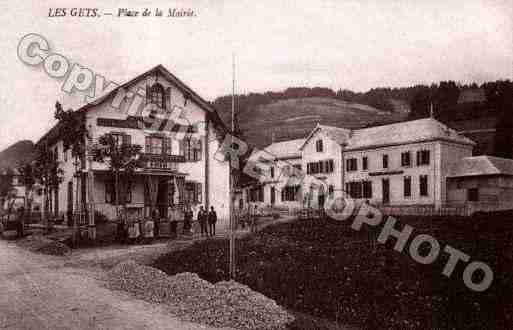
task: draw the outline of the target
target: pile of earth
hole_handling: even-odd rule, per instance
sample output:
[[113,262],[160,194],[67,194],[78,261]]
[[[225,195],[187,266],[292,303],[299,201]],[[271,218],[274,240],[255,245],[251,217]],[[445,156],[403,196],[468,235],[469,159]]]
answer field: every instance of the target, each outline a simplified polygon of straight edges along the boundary
[[288,323],[294,322],[294,318],[274,301],[242,284],[232,281],[226,281],[213,284],[202,279],[198,275],[191,273],[182,273],[172,276],[154,268],[140,265],[132,261],[126,261],[115,266],[108,274],[108,284],[110,288],[129,292],[139,298],[148,301],[158,303],[165,303],[169,308],[170,312],[182,319],[193,322],[206,324],[216,327],[226,327],[238,329],[285,329]]
[[72,250],[66,245],[57,241],[47,238],[41,235],[31,235],[17,242],[21,246],[31,251],[51,255],[61,256],[68,255]]

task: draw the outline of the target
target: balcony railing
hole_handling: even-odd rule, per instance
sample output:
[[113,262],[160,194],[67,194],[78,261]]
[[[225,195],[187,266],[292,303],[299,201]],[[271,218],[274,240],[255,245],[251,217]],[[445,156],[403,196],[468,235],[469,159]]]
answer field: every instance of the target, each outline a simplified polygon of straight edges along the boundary
[[178,168],[178,163],[185,162],[185,157],[180,155],[171,155],[151,154],[146,153],[141,156],[141,159],[145,165],[145,168],[150,169],[155,169],[176,171]]

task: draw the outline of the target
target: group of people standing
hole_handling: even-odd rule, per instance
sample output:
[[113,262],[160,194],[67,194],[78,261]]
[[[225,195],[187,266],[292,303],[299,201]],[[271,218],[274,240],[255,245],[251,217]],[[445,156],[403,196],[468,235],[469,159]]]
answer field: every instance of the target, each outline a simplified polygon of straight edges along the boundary
[[217,221],[217,214],[213,207],[211,207],[210,211],[205,210],[203,206],[201,206],[197,216],[197,220],[200,226],[200,232],[202,237],[206,236],[207,237],[214,237],[216,232],[215,228]]
[[[159,236],[159,228],[157,224],[159,221],[159,216],[157,211],[154,211],[151,218],[143,221],[139,221],[134,219],[121,219],[118,223],[117,233],[118,239],[123,242],[134,242],[143,240],[147,241]],[[195,231],[196,233],[200,232],[201,237],[214,237],[216,233],[217,214],[213,206],[209,212],[201,205],[197,215],[197,221],[198,227]],[[182,234],[192,234],[193,221],[194,215],[192,208],[189,206],[185,208]],[[176,231],[176,221],[169,222],[175,226],[170,232]]]

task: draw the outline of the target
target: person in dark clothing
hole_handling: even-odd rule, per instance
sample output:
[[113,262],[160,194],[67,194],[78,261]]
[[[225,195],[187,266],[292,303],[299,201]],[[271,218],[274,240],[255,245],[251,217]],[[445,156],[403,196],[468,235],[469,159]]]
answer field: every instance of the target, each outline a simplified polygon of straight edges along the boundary
[[183,234],[189,234],[191,230],[191,225],[193,218],[193,212],[191,207],[189,206],[188,205],[184,214],[184,221],[183,230]]
[[17,237],[20,238],[24,237],[24,228],[25,216],[25,212],[24,207],[20,207],[18,210],[17,218],[16,223],[17,233]]
[[118,242],[125,244],[127,240],[127,230],[125,221],[121,218],[122,219],[118,219],[117,224],[117,230],[116,234]]
[[208,236],[207,227],[207,213],[203,207],[204,206],[201,206],[197,216],[197,219],[200,225],[201,231],[201,236]]
[[212,206],[210,211],[208,214],[209,233],[211,237],[214,237],[215,235],[215,227],[217,220],[217,216],[216,211],[215,211],[213,206]]
[[160,214],[158,210],[156,209],[154,209],[151,215],[151,217],[154,222],[154,234],[155,238],[158,238],[160,234],[159,225],[160,227]]

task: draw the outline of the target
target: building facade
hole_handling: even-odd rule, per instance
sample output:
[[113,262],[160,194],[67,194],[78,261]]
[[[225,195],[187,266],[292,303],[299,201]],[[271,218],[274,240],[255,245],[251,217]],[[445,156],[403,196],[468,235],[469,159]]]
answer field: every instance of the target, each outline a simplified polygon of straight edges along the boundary
[[221,222],[227,222],[230,214],[230,194],[229,163],[217,153],[227,131],[215,110],[196,93],[163,67],[159,65],[76,111],[87,127],[88,135],[85,139],[86,151],[77,159],[73,158],[70,151],[65,151],[56,126],[37,143],[45,144],[54,152],[63,172],[63,181],[54,195],[53,212],[62,216],[71,213],[81,213],[85,206],[94,206],[94,210],[113,220],[117,215],[115,181],[107,162],[94,162],[91,157],[91,150],[98,148],[100,137],[111,134],[120,145],[139,145],[143,149],[139,160],[142,166],[137,168],[131,177],[120,184],[119,198],[124,211],[135,217],[148,217],[157,209],[162,218],[179,218],[185,206],[191,206],[196,213],[200,205],[214,207]]
[[465,204],[470,206],[473,211],[483,211],[512,209],[513,203],[513,160],[489,156],[475,156],[473,157],[465,157],[451,167],[447,179],[447,194],[448,202],[454,204]]
[[[354,130],[323,125],[317,125],[299,147],[294,162],[302,172],[301,179],[293,184],[287,175],[279,176],[286,179],[271,181],[264,175],[259,179],[264,191],[259,201],[264,205],[270,205],[290,207],[318,207],[324,205],[328,196],[345,195],[377,204],[402,206],[428,205],[438,208],[448,201],[447,190],[447,177],[452,166],[465,157],[471,156],[474,142],[432,118],[417,120]],[[270,146],[254,154],[255,158],[269,149],[273,149],[277,160],[283,159],[279,149],[294,145],[293,141],[284,141]],[[296,192],[294,201],[273,198],[272,188],[278,196],[292,192]],[[273,163],[268,161],[258,163],[262,169],[280,165],[279,160]]]

